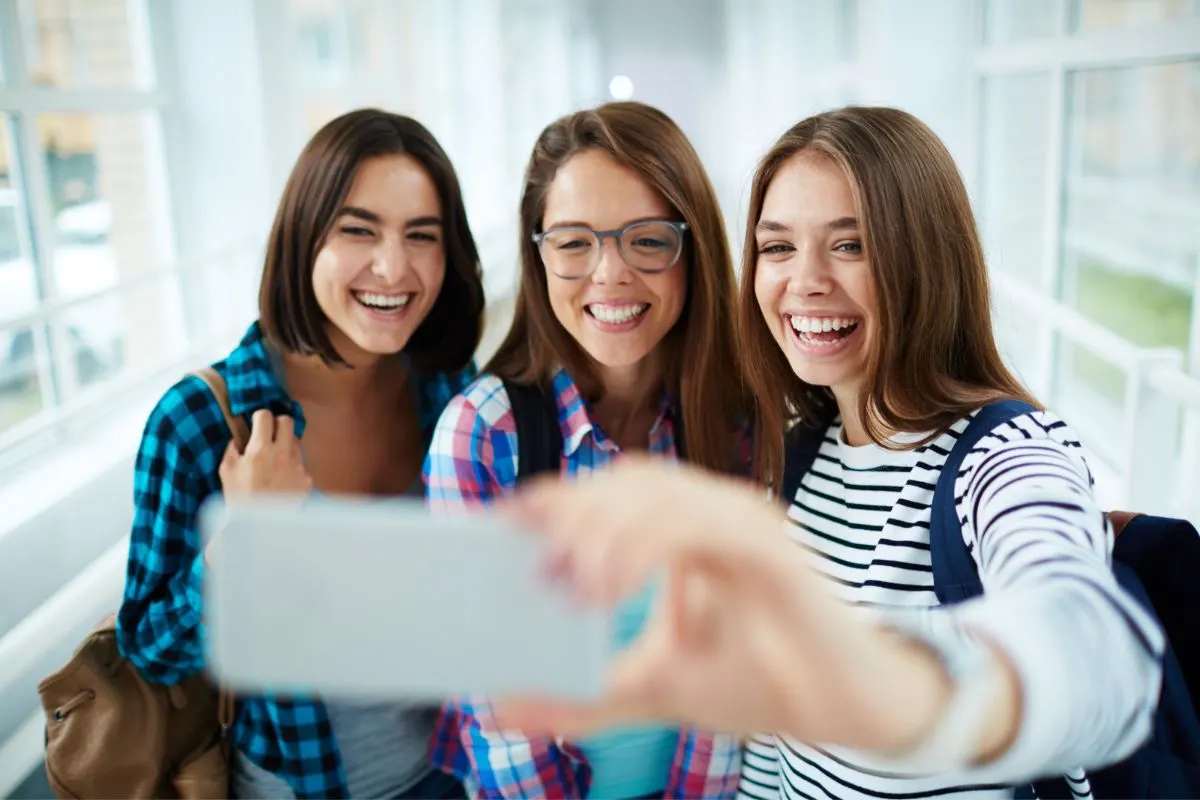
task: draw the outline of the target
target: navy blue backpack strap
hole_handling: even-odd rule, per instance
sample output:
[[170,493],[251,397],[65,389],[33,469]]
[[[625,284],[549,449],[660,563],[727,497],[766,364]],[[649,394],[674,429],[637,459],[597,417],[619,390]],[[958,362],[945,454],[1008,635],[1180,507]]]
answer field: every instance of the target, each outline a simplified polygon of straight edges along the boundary
[[563,443],[557,405],[552,391],[540,385],[521,384],[505,380],[504,385],[512,408],[517,436],[518,464],[517,482],[520,484],[540,474],[560,471]]
[[935,488],[931,511],[930,548],[935,592],[941,604],[955,603],[982,594],[983,588],[972,555],[964,540],[955,501],[955,486],[966,457],[981,439],[1005,422],[1036,410],[1029,404],[1015,399],[992,403],[980,409],[960,435],[944,463]]
[[785,441],[785,459],[782,486],[778,500],[788,507],[793,501],[804,476],[812,467],[818,454],[827,426],[823,424],[814,427],[801,422],[795,424],[787,433]]

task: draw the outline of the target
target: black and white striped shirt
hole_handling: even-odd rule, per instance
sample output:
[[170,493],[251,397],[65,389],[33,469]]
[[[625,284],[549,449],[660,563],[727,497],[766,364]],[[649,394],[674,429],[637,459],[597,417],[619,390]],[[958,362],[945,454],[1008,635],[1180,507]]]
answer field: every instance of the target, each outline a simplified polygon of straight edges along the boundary
[[[1008,653],[1022,681],[1024,701],[1021,728],[1012,749],[994,763],[961,774],[907,775],[868,755],[839,748],[805,745],[782,736],[757,735],[747,745],[740,791],[742,798],[1011,798],[1013,786],[1038,773],[1066,774],[1079,797],[1091,795],[1081,766],[1111,763],[1131,752],[1148,736],[1158,695],[1163,637],[1158,625],[1117,586],[1109,567],[1113,535],[1092,495],[1092,480],[1078,438],[1051,413],[1035,412],[1005,423],[980,441],[965,460],[954,491],[963,533],[979,568],[986,597],[937,610],[927,623],[946,624],[984,635]],[[892,451],[875,445],[852,447],[843,442],[840,422],[833,423],[789,510],[794,541],[811,551],[839,598],[887,614],[927,615],[939,603],[934,592],[930,553],[930,507],[940,469],[968,419],[963,419],[932,443],[913,450]],[[914,443],[924,437],[901,435],[894,441]]]

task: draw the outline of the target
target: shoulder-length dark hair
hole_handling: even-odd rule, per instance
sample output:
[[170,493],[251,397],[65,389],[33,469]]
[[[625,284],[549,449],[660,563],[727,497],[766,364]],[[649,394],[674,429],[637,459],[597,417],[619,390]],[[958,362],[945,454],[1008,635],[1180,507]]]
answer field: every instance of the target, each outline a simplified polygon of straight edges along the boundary
[[600,149],[637,174],[666,200],[673,212],[690,226],[684,256],[687,272],[687,297],[679,320],[660,346],[666,347],[666,390],[677,398],[682,418],[688,460],[723,473],[741,471],[736,463],[733,431],[749,417],[743,378],[736,351],[735,278],[730,250],[716,194],[695,150],[678,126],[662,111],[638,102],[616,102],[565,116],[546,127],[538,138],[526,170],[520,209],[519,245],[521,278],[512,325],[486,370],[518,383],[546,382],[558,366],[565,366],[590,402],[599,399],[603,390],[588,357],[556,318],[549,302],[546,270],[530,235],[541,230],[548,190],[559,168],[578,152]]
[[810,117],[789,129],[759,163],[753,180],[744,245],[741,296],[741,344],[755,403],[755,460],[758,479],[777,486],[783,472],[785,430],[791,422],[820,425],[832,416],[835,406],[830,389],[807,384],[794,374],[765,322],[754,291],[757,262],[755,231],[769,186],[784,163],[803,152],[827,157],[845,172],[852,189],[865,255],[869,260],[876,289],[878,329],[872,341],[858,406],[866,433],[873,442],[888,447],[888,432],[932,433],[915,448],[942,433],[957,420],[989,401],[1010,398],[1038,404],[1005,366],[995,343],[985,259],[967,193],[950,152],[926,125],[908,113],[891,108],[849,107]]
[[478,250],[467,220],[457,175],[446,153],[428,129],[412,118],[375,109],[359,109],[335,118],[319,130],[302,151],[284,188],[269,238],[259,297],[260,322],[269,340],[285,351],[319,356],[330,365],[346,365],[328,338],[327,319],[317,303],[311,278],[316,258],[351,187],[357,171],[363,162],[380,156],[407,155],[419,162],[431,179],[440,197],[446,260],[444,281],[432,308],[404,349],[416,369],[426,374],[459,371],[468,365],[481,338],[484,297]]

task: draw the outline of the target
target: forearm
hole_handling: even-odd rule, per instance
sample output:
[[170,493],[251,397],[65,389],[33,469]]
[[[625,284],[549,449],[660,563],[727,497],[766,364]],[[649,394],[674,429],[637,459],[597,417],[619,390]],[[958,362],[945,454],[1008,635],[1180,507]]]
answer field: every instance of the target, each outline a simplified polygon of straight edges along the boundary
[[198,556],[167,582],[160,593],[146,587],[136,587],[123,602],[118,621],[118,640],[121,651],[147,679],[168,684],[180,682],[204,668],[204,656],[202,642],[202,605],[203,559]]

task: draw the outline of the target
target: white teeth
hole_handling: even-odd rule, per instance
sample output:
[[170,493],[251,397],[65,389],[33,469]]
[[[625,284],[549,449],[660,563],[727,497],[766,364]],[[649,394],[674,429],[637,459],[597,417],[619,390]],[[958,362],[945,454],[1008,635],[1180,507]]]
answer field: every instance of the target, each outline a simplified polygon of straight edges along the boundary
[[794,330],[801,333],[817,333],[835,331],[853,327],[858,324],[860,320],[852,318],[813,317],[794,315],[789,318]]
[[356,299],[362,304],[373,307],[387,309],[404,308],[412,298],[412,294],[392,295],[387,295],[375,293],[360,292],[355,294]]
[[618,324],[627,322],[641,314],[648,308],[648,304],[637,304],[617,306],[613,305],[592,304],[586,307],[597,320],[609,323]]

